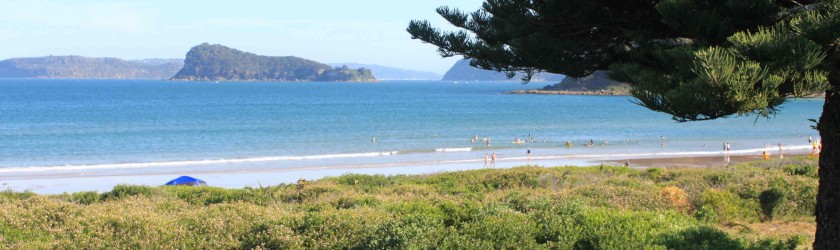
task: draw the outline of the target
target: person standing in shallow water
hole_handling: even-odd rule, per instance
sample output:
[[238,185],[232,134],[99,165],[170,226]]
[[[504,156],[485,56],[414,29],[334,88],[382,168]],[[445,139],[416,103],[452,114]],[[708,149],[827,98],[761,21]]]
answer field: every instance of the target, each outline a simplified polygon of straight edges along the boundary
[[779,153],[779,159],[783,159],[784,155],[783,157],[783,148],[781,143],[778,143]]
[[531,162],[531,151],[529,147],[526,152],[527,156],[527,165],[532,165],[530,164]]
[[489,157],[487,153],[485,153],[484,160],[484,168],[487,168],[488,166],[488,159]]
[[495,152],[492,152],[491,157],[491,167],[494,168],[496,167],[496,156]]

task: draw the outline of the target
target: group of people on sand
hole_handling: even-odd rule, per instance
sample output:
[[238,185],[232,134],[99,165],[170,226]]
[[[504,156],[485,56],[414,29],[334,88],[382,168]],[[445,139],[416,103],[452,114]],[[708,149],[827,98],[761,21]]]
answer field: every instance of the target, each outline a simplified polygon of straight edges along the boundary
[[[485,153],[484,160],[484,168],[491,167],[491,168],[495,168],[496,167],[496,163],[497,157],[495,152],[493,152],[490,154]],[[529,147],[526,151],[527,163],[527,165],[531,165],[531,150]]]
[[[489,155],[486,153],[485,152],[484,161],[484,168],[490,167],[495,168],[496,166],[496,154],[495,152],[491,152],[493,153]],[[488,161],[489,159],[489,163]]]
[[[808,143],[811,145],[812,149],[809,153],[809,156],[818,157],[822,149],[821,139],[813,140],[813,137],[809,135],[808,138]],[[765,149],[762,153],[762,158],[767,161],[771,156],[769,152],[770,150],[770,145],[765,143]],[[784,159],[784,155],[783,153],[784,149],[782,143],[777,144],[778,149],[779,159]],[[729,148],[729,144],[724,142],[724,150],[725,154],[728,154]]]

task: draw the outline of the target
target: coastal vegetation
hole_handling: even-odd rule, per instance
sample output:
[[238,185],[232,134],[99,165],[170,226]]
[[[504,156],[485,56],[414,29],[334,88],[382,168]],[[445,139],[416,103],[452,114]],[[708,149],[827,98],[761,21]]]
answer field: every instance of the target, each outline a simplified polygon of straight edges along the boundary
[[48,57],[14,58],[0,61],[0,78],[46,78],[77,79],[167,79],[174,75],[183,66],[183,61],[178,59],[165,59],[125,60],[114,58],[97,58],[77,56],[46,56]]
[[[437,9],[438,13],[459,31],[438,29],[425,20],[412,20],[407,29],[413,38],[437,46],[441,57],[462,56],[470,60],[471,65],[484,69],[524,74],[524,81],[537,72],[547,72],[582,78],[600,70],[608,70],[610,79],[629,84],[636,103],[652,110],[669,114],[677,122],[709,120],[725,117],[753,115],[766,118],[772,118],[787,99],[804,97],[825,92],[825,103],[819,120],[812,119],[824,145],[819,162],[820,182],[815,212],[817,224],[814,249],[840,249],[840,212],[840,162],[840,39],[840,0],[757,0],[741,1],[719,0],[599,1],[581,1],[487,0],[473,13],[443,6]],[[773,193],[766,196],[771,201]]]
[[186,56],[183,68],[172,77],[173,80],[218,81],[344,81],[367,82],[376,80],[370,70],[365,68],[351,69],[345,66],[335,68],[322,63],[292,56],[275,57],[263,56],[237,50],[221,45],[204,43],[190,49]]
[[588,76],[582,77],[566,77],[559,83],[542,88],[542,90],[551,91],[569,91],[592,92],[602,91],[612,93],[616,95],[629,95],[630,91],[630,87],[625,83],[612,80],[605,76],[609,73],[601,70]]
[[727,167],[699,168],[656,168],[640,169],[611,166],[577,167],[520,167],[509,169],[488,169],[421,175],[399,175],[393,176],[353,174],[275,186],[237,189],[178,186],[117,186],[105,193],[85,192],[56,195],[39,195],[28,192],[0,192],[0,247],[13,249],[76,248],[286,249],[554,249],[793,249],[810,244],[813,239],[815,200],[817,189],[816,159],[806,157],[748,163]]
[[352,68],[363,68],[370,69],[374,77],[378,80],[439,80],[443,77],[440,74],[431,72],[422,71],[392,67],[374,64],[344,63],[330,63],[331,66],[338,67],[346,66]]

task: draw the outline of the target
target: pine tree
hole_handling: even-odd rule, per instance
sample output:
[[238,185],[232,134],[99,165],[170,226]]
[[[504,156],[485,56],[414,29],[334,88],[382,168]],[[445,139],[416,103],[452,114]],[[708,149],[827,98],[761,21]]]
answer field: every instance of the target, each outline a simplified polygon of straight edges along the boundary
[[732,116],[753,115],[770,118],[788,98],[804,97],[817,93],[825,93],[823,113],[815,127],[819,132],[824,145],[819,162],[819,187],[816,210],[817,227],[814,249],[840,249],[840,47],[840,0],[540,0],[486,0],[481,9],[468,13],[446,7],[437,8],[437,12],[460,31],[444,32],[432,26],[426,21],[411,21],[407,30],[413,38],[435,45],[443,57],[459,55],[472,60],[471,66],[505,72],[511,77],[517,72],[526,73],[522,80],[527,82],[532,74],[543,71],[578,77],[586,76],[598,70],[609,70],[611,79],[632,84],[631,92],[638,104],[653,110],[670,114],[678,122],[706,120]]

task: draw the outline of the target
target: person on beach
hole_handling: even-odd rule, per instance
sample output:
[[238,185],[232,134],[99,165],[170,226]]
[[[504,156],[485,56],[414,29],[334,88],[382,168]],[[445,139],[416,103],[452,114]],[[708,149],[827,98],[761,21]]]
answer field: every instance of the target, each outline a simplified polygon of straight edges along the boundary
[[808,137],[808,143],[811,144],[812,142],[812,137],[810,134]]
[[488,163],[489,157],[487,153],[485,153],[484,160],[484,168],[487,168],[488,167]]
[[492,152],[491,157],[491,164],[492,168],[495,168],[496,166],[496,156],[495,152]]
[[767,151],[765,149],[762,154],[762,156],[764,160],[768,160],[769,159],[769,155]]
[[570,148],[574,146],[573,145],[570,141],[566,141],[565,146]]
[[783,148],[781,143],[778,143],[779,155],[779,159],[783,159]]
[[731,149],[731,148],[729,143],[725,143],[725,150],[727,153],[732,150]]
[[529,147],[526,152],[527,156],[527,165],[530,165],[531,159],[531,151]]

